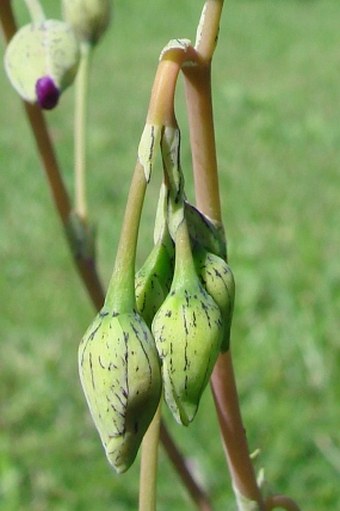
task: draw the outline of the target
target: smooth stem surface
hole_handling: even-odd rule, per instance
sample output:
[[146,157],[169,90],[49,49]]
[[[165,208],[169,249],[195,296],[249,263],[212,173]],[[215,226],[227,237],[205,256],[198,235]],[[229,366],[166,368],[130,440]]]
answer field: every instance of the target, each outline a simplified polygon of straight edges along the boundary
[[264,506],[261,494],[258,487],[252,463],[249,454],[248,446],[244,428],[242,422],[230,350],[220,355],[216,363],[212,377],[211,384],[219,421],[222,438],[233,482],[239,493],[245,497],[258,503],[259,509],[263,510]]
[[161,413],[161,404],[160,404],[152,421],[142,441],[142,450],[140,472],[139,495],[139,511],[156,511],[157,487],[157,474],[158,450],[160,435]]
[[157,69],[151,94],[147,117],[147,123],[158,125],[164,125],[176,127],[177,125],[174,112],[174,96],[176,84],[181,65],[181,64],[175,61],[166,59],[160,62]]
[[75,83],[75,108],[74,131],[74,160],[75,182],[75,212],[85,221],[87,217],[86,182],[86,168],[87,116],[88,88],[91,46],[85,43],[81,43],[81,57],[78,71]]
[[216,46],[219,29],[219,25],[223,7],[224,0],[207,0],[204,5],[198,27],[196,37],[195,48],[202,62],[208,63],[212,58]]
[[39,1],[40,0],[25,0],[27,7],[28,10],[33,23],[38,24],[44,21],[45,19],[45,15],[42,7]]
[[153,84],[147,117],[147,123],[162,126],[170,126],[176,128],[177,124],[174,112],[174,99],[176,86],[179,73],[184,62],[188,61],[192,62],[196,60],[197,56],[195,51],[192,46],[183,46],[179,43],[174,47],[167,47],[162,51],[160,59]]
[[214,220],[221,221],[221,212],[215,143],[215,138],[213,120],[213,113],[211,95],[211,77],[210,66],[203,65],[196,67],[184,67],[183,70],[185,77],[185,88],[189,123],[190,139],[194,177],[196,200],[197,206],[208,216]]
[[140,221],[147,183],[145,179],[144,171],[142,166],[137,160],[127,200],[121,233],[120,237],[113,271],[107,294],[105,301],[105,305],[110,309],[121,312],[129,312],[136,307],[135,300],[135,264],[137,241]]

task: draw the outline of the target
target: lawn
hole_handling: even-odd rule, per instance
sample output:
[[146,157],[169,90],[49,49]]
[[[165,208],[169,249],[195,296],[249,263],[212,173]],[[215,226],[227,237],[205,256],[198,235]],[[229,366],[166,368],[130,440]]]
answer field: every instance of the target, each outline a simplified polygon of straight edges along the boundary
[[[214,103],[223,213],[228,237],[229,257],[237,282],[237,297],[232,336],[232,349],[242,411],[251,450],[261,449],[255,461],[257,471],[263,467],[270,486],[295,498],[305,511],[336,509],[340,501],[340,339],[339,335],[340,299],[340,59],[339,0],[228,0],[225,5],[214,65]],[[137,509],[138,483],[138,460],[127,474],[116,477],[107,463],[84,401],[77,373],[77,346],[95,312],[73,267],[18,97],[0,70],[0,264],[0,511],[125,511]],[[107,283],[112,268],[124,206],[160,49],[173,37],[193,37],[202,2],[195,0],[144,2],[117,0],[112,28],[96,51],[92,70],[88,156],[89,164],[89,200],[92,220],[97,230],[97,258],[103,282]],[[197,418],[190,428],[179,428],[166,413],[167,424],[214,500],[214,509],[235,509],[209,390],[203,398]],[[47,115],[68,186],[72,194],[72,119],[73,95],[71,90],[64,94],[59,109]],[[194,509],[161,450],[158,493],[160,511]],[[140,264],[151,246],[151,226],[157,197],[157,179],[148,195],[141,235]],[[191,191],[190,158],[182,88],[180,84],[176,107],[183,134],[182,164]],[[43,1],[50,15],[59,15],[59,1]],[[14,1],[20,21],[28,20],[21,1]]]

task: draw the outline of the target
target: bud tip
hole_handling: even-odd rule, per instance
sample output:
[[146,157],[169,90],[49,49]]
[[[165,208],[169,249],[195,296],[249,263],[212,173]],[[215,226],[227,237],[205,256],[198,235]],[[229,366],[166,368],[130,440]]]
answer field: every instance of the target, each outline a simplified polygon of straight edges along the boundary
[[37,80],[36,85],[36,89],[37,101],[40,107],[47,110],[53,109],[57,105],[59,100],[60,92],[56,86],[52,78],[48,76],[44,76]]

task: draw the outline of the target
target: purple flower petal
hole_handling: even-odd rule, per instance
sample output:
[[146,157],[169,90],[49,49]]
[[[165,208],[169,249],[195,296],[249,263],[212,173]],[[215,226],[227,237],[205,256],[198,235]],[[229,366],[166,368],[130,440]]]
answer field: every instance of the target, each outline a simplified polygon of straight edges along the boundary
[[48,76],[44,76],[36,81],[36,87],[37,101],[41,108],[49,110],[54,108],[58,104],[60,93],[59,89],[56,86],[52,78]]

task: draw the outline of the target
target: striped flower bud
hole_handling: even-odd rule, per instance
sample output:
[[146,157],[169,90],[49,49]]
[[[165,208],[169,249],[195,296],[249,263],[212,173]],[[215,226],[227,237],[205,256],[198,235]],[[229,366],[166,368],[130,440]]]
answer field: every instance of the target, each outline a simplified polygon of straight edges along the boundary
[[222,314],[223,330],[223,339],[221,347],[221,351],[225,351],[229,348],[230,338],[230,331],[234,306],[235,290],[235,283],[233,274],[230,267],[225,260],[218,256],[201,248],[194,249],[194,259],[197,272],[205,289],[218,305]]
[[90,411],[104,447],[108,460],[118,473],[126,471],[134,460],[143,437],[156,411],[161,395],[161,382],[160,363],[151,332],[141,317],[137,312],[119,313],[110,310],[104,306],[86,332],[79,347],[79,370],[82,385]]
[[162,242],[158,242],[153,248],[144,264],[136,275],[136,295],[137,309],[140,313],[146,322],[150,326],[155,315],[165,298],[169,290],[173,271],[173,261],[166,247]]
[[175,254],[175,270],[174,277],[169,294],[158,311],[152,323],[152,329],[159,354],[162,361],[162,374],[165,398],[168,405],[177,422],[187,425],[192,421],[197,411],[201,396],[208,382],[217,357],[219,352],[222,338],[222,317],[219,307],[203,287],[196,273],[191,254],[189,237],[185,221],[178,228],[176,237]]

